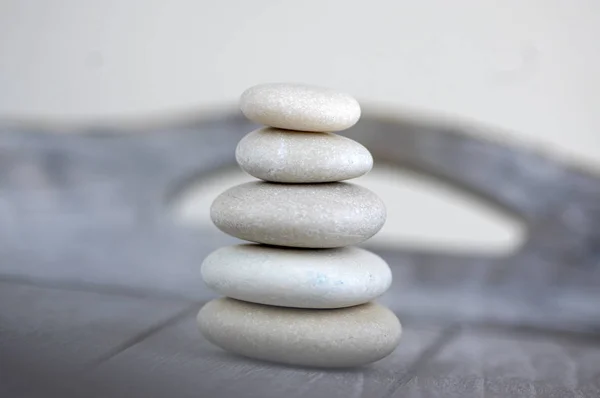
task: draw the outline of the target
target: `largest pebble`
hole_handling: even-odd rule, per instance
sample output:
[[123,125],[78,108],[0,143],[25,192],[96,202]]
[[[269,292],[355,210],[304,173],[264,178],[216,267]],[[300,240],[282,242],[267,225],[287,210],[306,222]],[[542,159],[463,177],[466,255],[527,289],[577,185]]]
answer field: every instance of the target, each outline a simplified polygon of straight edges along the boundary
[[386,217],[386,209],[382,200],[370,190],[354,184],[338,182],[334,183],[292,185],[261,182],[250,182],[233,187],[224,192],[215,199],[211,207],[211,218],[214,224],[225,233],[244,240],[272,245],[305,248],[333,248],[357,244],[370,238],[383,227]]
[[212,300],[202,308],[197,317],[199,327],[203,335],[212,343],[226,350],[249,357],[294,365],[329,367],[349,367],[367,364],[383,358],[390,354],[398,345],[402,330],[401,325],[397,318],[390,310],[373,302],[348,308],[323,310],[285,308],[249,303],[228,298]]

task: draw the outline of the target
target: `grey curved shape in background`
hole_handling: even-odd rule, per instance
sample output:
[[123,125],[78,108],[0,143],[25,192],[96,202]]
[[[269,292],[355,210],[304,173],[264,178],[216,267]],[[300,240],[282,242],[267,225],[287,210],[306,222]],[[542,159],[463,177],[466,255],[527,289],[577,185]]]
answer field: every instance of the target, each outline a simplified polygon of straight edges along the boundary
[[[155,291],[161,294],[202,299],[212,295],[199,287],[195,268],[208,252],[236,239],[174,224],[166,214],[168,200],[191,180],[235,164],[234,149],[238,141],[255,126],[235,114],[196,123],[134,134],[118,134],[114,131],[89,131],[76,135],[49,134],[41,131],[0,130],[0,216],[1,276],[104,285]],[[378,250],[393,267],[396,282],[386,299],[393,308],[419,316],[438,316],[551,326],[561,328],[597,328],[600,324],[600,231],[600,178],[520,148],[487,141],[446,127],[435,127],[399,119],[384,120],[366,115],[358,124],[344,134],[363,143],[374,154],[375,162],[392,164],[432,175],[492,202],[526,221],[529,236],[524,246],[511,258],[491,258],[404,251]]]

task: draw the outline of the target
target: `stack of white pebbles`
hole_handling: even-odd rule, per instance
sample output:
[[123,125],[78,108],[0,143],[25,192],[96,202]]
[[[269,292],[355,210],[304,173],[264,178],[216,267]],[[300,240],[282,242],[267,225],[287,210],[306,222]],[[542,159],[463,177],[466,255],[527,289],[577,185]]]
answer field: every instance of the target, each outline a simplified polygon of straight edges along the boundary
[[289,364],[328,367],[358,366],[376,361],[390,354],[400,342],[401,326],[396,316],[388,309],[371,301],[388,290],[392,279],[390,268],[380,257],[363,249],[351,246],[369,239],[381,229],[386,219],[386,209],[380,198],[366,188],[341,181],[358,177],[370,171],[373,163],[372,156],[364,146],[350,139],[331,133],[349,128],[357,122],[361,113],[359,103],[349,95],[311,86],[288,84],[266,84],[250,88],[241,96],[241,110],[250,120],[268,126],[247,134],[236,147],[236,159],[243,170],[261,180],[235,186],[217,197],[211,206],[211,219],[218,228],[229,235],[255,243],[224,247],[210,254],[202,264],[202,276],[207,286],[228,297],[210,301],[198,313],[200,331],[212,343],[226,350],[249,357]]

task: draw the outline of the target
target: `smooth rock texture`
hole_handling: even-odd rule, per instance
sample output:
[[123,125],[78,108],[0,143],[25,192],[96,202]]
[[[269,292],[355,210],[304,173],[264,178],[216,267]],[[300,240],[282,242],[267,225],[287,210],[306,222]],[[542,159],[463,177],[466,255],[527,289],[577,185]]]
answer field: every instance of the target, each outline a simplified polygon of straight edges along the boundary
[[375,254],[361,248],[351,247],[317,250],[293,249],[253,244],[245,244],[220,248],[209,255],[204,261],[201,268],[202,278],[210,288],[228,297],[251,302],[277,306],[304,308],[341,308],[365,303],[383,294],[389,287],[392,281],[392,273],[386,262]]
[[250,182],[230,188],[216,198],[211,207],[211,219],[218,228],[228,234],[243,240],[279,246],[311,248],[329,248],[353,245],[367,240],[379,231],[385,223],[386,209],[382,200],[368,189],[349,183],[297,184],[293,185],[262,182]]
[[332,182],[346,180],[361,176],[369,172],[373,165],[373,159],[369,151],[361,144],[351,139],[332,133],[305,133],[273,128],[264,128],[252,132],[245,136],[239,143],[236,149],[236,159],[241,168],[250,175],[266,181],[288,183],[311,183]]
[[258,85],[250,88],[243,93],[240,100],[240,108],[244,115],[252,121],[272,127],[293,130],[321,132],[332,132],[344,130],[354,126],[361,116],[360,104],[353,97],[348,94],[320,87],[298,84],[273,83]]
[[399,320],[389,309],[373,302],[348,308],[320,310],[284,308],[244,302],[228,298],[222,298],[207,303],[200,311],[197,318],[201,333],[212,343],[226,350],[248,357],[294,365],[325,367],[348,367],[364,365],[381,359],[392,353],[398,345],[402,330]]

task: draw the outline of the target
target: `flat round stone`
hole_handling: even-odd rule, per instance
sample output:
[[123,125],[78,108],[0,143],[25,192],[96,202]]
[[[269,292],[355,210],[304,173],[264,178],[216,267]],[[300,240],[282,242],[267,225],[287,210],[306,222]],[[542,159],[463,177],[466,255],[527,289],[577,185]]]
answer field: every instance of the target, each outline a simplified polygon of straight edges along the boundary
[[306,308],[338,308],[352,306],[368,302],[383,294],[390,286],[392,279],[392,273],[386,262],[378,256],[366,250],[354,247],[318,250],[294,249],[252,244],[246,244],[220,248],[209,255],[204,261],[201,268],[202,278],[209,287],[226,296],[245,301],[276,306]]
[[274,84],[262,84],[250,88],[243,93],[240,100],[240,109],[248,119],[263,125],[285,129],[293,130],[323,132],[332,132],[344,130],[350,128],[359,120],[361,112],[359,103],[351,95],[320,87],[298,84],[272,83]]
[[391,354],[398,345],[402,330],[399,320],[389,309],[373,302],[343,309],[326,309],[320,310],[283,308],[245,302],[227,298],[222,298],[207,303],[200,311],[197,318],[200,330],[206,339],[225,350],[248,357],[293,365],[328,367],[350,367],[363,365],[377,361]]
[[222,231],[237,238],[249,241],[279,246],[310,248],[327,248],[340,247],[357,244],[368,239],[378,232],[384,224],[386,216],[386,208],[381,199],[371,191],[358,185],[340,182],[319,184],[276,184],[256,181],[239,185],[229,189],[216,198],[211,207],[211,220]]
[[270,128],[264,128],[252,132],[245,136],[239,143],[236,150],[236,160],[243,170],[255,177],[266,181],[288,183],[315,183],[341,181],[358,177],[369,172],[373,165],[373,159],[369,151],[361,144],[351,139],[332,133],[306,133]]

